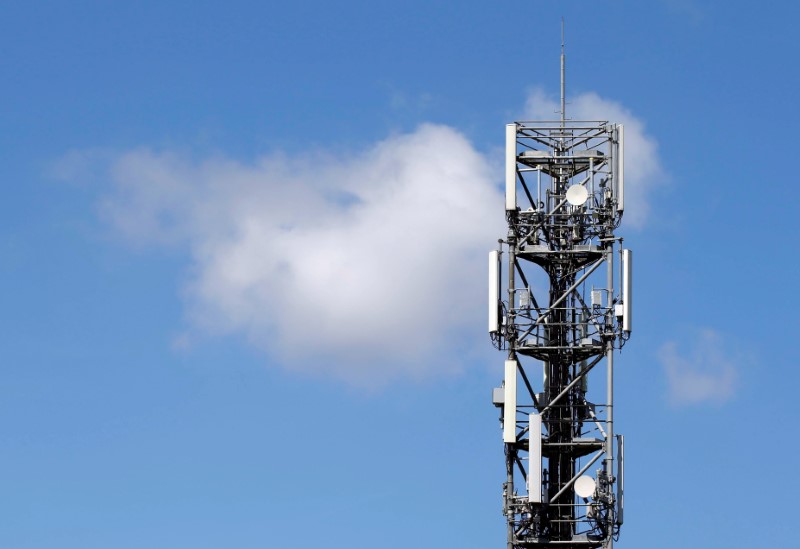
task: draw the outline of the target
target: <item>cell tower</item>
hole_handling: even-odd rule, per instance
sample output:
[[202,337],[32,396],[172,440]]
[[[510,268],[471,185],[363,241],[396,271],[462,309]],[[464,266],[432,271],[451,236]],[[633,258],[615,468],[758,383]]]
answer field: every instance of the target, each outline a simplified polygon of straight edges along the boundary
[[561,74],[561,120],[516,123],[506,125],[506,202],[507,236],[489,256],[489,333],[496,348],[507,352],[503,386],[493,391],[493,403],[500,409],[505,451],[506,480],[503,486],[503,508],[507,523],[507,548],[553,547],[564,548],[612,548],[623,522],[623,436],[614,433],[614,354],[631,336],[631,251],[622,248],[622,238],[615,235],[624,211],[624,186],[623,125],[600,121],[570,121],[565,116],[564,56],[562,39]]

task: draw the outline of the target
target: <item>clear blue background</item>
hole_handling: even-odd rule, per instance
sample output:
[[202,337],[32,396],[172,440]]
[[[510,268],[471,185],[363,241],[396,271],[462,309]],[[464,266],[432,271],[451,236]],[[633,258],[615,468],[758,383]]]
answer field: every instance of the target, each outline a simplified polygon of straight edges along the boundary
[[[489,388],[499,383],[501,356],[469,365],[461,376],[423,384],[401,383],[371,394],[337,383],[282,372],[238,337],[210,338],[189,352],[173,351],[169,340],[184,324],[180,289],[188,260],[181,253],[121,247],[95,213],[101,189],[58,182],[51,167],[70,150],[169,147],[246,159],[276,149],[292,152],[333,143],[354,150],[427,121],[456,126],[482,151],[502,146],[504,123],[518,118],[531,86],[557,91],[561,15],[567,19],[569,91],[592,91],[621,103],[645,121],[672,181],[657,197],[647,228],[625,235],[637,255],[637,332],[619,361],[618,429],[627,435],[627,521],[618,547],[763,547],[793,543],[798,442],[796,393],[800,380],[792,346],[797,337],[797,194],[794,184],[798,117],[797,5],[685,0],[582,2],[505,1],[309,2],[4,2],[0,19],[0,182],[4,191],[0,214],[0,548],[311,548],[502,547],[505,541],[501,509],[502,450]],[[671,405],[657,351],[666,340],[689,340],[700,326],[718,330],[736,349],[740,380],[735,397],[722,404]]]

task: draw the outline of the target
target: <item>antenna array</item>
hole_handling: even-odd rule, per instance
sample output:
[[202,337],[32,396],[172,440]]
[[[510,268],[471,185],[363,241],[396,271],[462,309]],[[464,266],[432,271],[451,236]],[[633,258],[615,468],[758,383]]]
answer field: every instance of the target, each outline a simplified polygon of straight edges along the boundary
[[[563,53],[562,49],[562,120],[508,124],[506,130],[506,202],[507,236],[489,256],[489,333],[496,348],[507,352],[503,386],[494,390],[493,402],[501,411],[506,471],[503,500],[508,549],[531,547],[611,548],[623,522],[623,437],[614,433],[614,354],[627,340],[631,331],[631,251],[622,248],[622,239],[615,235],[624,211],[623,126],[602,121],[573,121],[565,119],[563,93]],[[532,372],[539,370],[541,383]]]

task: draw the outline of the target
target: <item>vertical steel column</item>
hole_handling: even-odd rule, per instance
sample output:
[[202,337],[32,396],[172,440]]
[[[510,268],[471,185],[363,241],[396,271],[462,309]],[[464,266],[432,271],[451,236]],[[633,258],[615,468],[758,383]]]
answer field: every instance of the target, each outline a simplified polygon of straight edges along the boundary
[[[506,443],[506,471],[507,475],[506,508],[507,530],[507,549],[514,549],[514,513],[513,509],[514,483],[514,467],[517,455],[516,441]],[[511,324],[514,317],[514,309],[516,285],[515,261],[516,261],[515,246],[516,240],[514,235],[509,232],[508,239],[509,256],[508,265],[508,309],[507,326]],[[508,360],[516,360],[516,337],[512,335],[508,338],[509,344]],[[511,413],[516,424],[516,403],[514,402],[515,410]],[[507,214],[512,219],[517,212],[513,211]],[[505,402],[506,407],[511,403]],[[504,381],[509,384],[509,379]],[[516,376],[516,369],[513,374]],[[511,428],[516,429],[515,425]]]
[[[606,446],[605,451],[606,455],[605,466],[605,470],[609,480],[613,478],[614,474],[614,399],[614,339],[609,339],[606,344],[607,381],[606,438]],[[614,242],[611,241],[608,249],[606,258],[607,266],[608,288],[614,288]],[[613,535],[610,535],[606,545],[606,549],[613,549]],[[611,315],[615,314],[614,308],[611,308]]]

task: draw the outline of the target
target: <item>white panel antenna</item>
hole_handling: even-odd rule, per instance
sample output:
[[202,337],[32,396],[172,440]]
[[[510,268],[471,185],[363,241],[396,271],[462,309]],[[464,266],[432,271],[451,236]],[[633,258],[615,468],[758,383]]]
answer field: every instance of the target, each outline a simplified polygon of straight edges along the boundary
[[529,414],[529,467],[527,479],[528,481],[528,501],[532,503],[542,503],[542,420],[541,415],[534,413]]
[[506,211],[515,211],[517,207],[516,198],[516,186],[517,182],[516,178],[517,160],[516,148],[517,148],[516,136],[517,132],[517,124],[506,124],[506,146],[505,165],[506,187]]
[[617,204],[617,212],[624,212],[624,126],[620,123],[617,127],[617,147],[616,176],[617,186],[616,190]]
[[489,252],[489,275],[488,298],[488,329],[489,333],[495,333],[499,331],[500,302],[500,255],[498,250]]
[[618,482],[617,505],[617,524],[622,525],[624,521],[624,435],[617,435],[617,478]]
[[517,397],[517,364],[516,360],[506,360],[505,364],[503,430],[503,441],[506,443],[512,443],[516,442],[516,419]]
[[630,333],[632,329],[632,251],[625,248],[622,252],[622,290],[623,312],[622,318],[623,324],[622,328],[624,332]]

